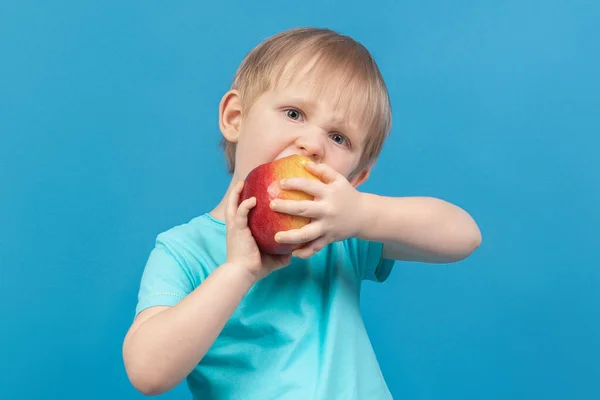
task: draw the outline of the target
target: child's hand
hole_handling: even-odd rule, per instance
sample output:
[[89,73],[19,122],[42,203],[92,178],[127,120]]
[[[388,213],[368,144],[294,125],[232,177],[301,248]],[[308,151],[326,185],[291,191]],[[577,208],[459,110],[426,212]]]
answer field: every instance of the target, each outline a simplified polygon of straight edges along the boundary
[[307,164],[306,168],[312,173],[320,178],[322,182],[313,179],[301,178],[293,178],[282,180],[280,184],[283,189],[304,191],[315,199],[302,201],[277,199],[271,202],[271,209],[278,212],[307,217],[313,219],[309,224],[299,229],[278,232],[275,237],[276,241],[280,243],[300,244],[307,243],[300,248],[294,251],[293,255],[302,258],[309,258],[330,243],[348,238],[356,235],[360,227],[360,213],[362,196],[345,177],[326,164]]
[[271,272],[286,266],[290,263],[291,255],[276,256],[272,256],[261,253],[258,248],[249,228],[247,218],[249,212],[256,204],[256,198],[252,197],[243,201],[238,208],[239,197],[243,188],[244,182],[240,180],[231,192],[227,201],[225,210],[226,228],[227,263],[236,264],[245,268],[258,280],[264,278]]

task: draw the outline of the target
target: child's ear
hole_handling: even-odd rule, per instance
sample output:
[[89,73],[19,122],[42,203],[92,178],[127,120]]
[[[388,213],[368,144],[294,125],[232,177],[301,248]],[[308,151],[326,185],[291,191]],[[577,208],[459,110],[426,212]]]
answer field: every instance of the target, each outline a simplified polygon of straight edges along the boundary
[[349,181],[352,185],[356,188],[366,181],[370,175],[371,167],[369,166],[357,174],[352,177]]
[[230,90],[225,94],[221,100],[219,108],[219,125],[222,133],[226,140],[233,143],[237,142],[241,126],[241,121],[242,111],[241,102],[238,90]]

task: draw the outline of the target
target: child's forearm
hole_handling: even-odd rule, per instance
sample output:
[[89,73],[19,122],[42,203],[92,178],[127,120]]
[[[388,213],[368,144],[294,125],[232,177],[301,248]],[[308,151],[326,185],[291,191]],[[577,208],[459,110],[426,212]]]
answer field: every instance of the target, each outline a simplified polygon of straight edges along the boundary
[[481,236],[478,226],[468,213],[456,206],[442,200],[428,197],[402,197],[398,198],[386,197],[363,193],[362,198],[363,209],[358,236],[367,240],[384,242],[384,256],[391,259],[426,262],[443,263],[459,261],[471,254],[480,244]]
[[141,392],[152,395],[163,393],[175,387],[194,369],[212,345],[226,323],[248,291],[257,280],[244,269],[234,264],[224,264],[219,267],[195,290],[175,306],[164,310],[144,321],[136,330],[129,333],[124,344],[124,356],[127,372],[133,385]]

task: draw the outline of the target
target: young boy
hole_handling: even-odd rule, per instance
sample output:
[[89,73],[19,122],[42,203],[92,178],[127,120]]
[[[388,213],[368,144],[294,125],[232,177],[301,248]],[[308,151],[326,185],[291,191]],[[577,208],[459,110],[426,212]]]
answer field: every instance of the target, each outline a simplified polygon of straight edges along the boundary
[[[291,399],[314,400],[358,399],[374,400],[391,398],[374,354],[359,311],[361,280],[385,281],[395,260],[447,263],[465,259],[481,241],[477,225],[465,211],[446,202],[430,198],[391,198],[360,192],[356,188],[367,179],[391,126],[391,112],[386,86],[367,49],[350,38],[325,29],[293,29],[267,39],[246,56],[236,75],[231,89],[220,102],[220,128],[232,179],[222,201],[211,211],[159,235],[143,273],[135,319],[124,341],[123,354],[128,377],[136,388],[149,396],[166,392],[186,378],[195,399]],[[316,164],[306,167],[323,180],[290,179],[280,184],[286,189],[302,190],[314,196],[314,201],[275,201],[270,207],[279,212],[310,217],[313,221],[302,229],[277,233],[276,240],[282,243],[302,243],[292,256],[271,256],[260,253],[247,225],[247,216],[257,199],[248,199],[237,206],[244,178],[255,166],[294,154],[310,157]]]

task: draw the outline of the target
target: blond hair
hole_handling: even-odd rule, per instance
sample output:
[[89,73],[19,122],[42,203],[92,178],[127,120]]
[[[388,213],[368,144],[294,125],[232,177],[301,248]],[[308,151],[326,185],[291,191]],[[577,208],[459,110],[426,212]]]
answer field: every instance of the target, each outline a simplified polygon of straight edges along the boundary
[[[380,71],[368,50],[364,46],[353,39],[328,29],[312,28],[295,28],[269,37],[253,49],[245,56],[234,77],[231,89],[239,92],[242,108],[242,117],[245,110],[250,109],[257,98],[267,91],[276,87],[284,78],[289,80],[300,72],[310,75],[316,80],[312,86],[313,95],[322,95],[324,91],[334,88],[338,104],[343,97],[348,103],[346,109],[347,114],[356,113],[361,116],[362,125],[366,128],[363,150],[359,163],[352,174],[357,173],[372,164],[380,154],[383,144],[391,128],[391,107],[388,92]],[[234,172],[236,144],[222,138],[221,144],[226,156],[229,173]]]

